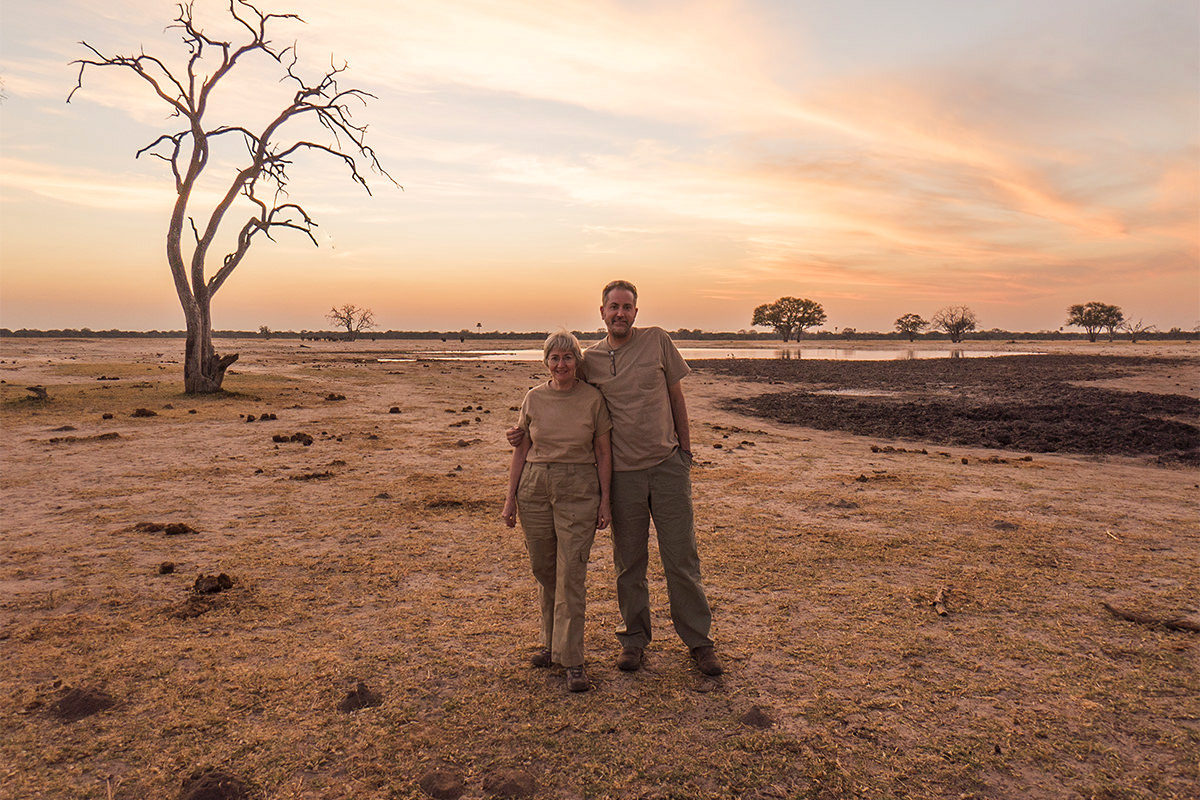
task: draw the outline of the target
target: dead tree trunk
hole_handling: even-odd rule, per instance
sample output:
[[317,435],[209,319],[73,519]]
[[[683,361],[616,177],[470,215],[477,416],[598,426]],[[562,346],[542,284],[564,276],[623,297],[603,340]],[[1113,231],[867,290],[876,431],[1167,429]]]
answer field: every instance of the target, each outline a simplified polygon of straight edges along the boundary
[[212,341],[211,317],[206,308],[204,313],[186,314],[187,330],[185,352],[184,375],[185,392],[189,394],[215,393],[221,391],[226,370],[240,357],[236,353],[219,356],[215,351]]

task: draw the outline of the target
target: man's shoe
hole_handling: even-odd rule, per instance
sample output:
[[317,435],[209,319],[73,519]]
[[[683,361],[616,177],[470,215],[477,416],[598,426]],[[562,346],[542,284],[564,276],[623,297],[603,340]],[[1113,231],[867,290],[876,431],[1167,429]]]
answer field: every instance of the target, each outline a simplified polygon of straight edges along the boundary
[[548,649],[541,649],[529,658],[529,663],[536,668],[549,668],[552,664],[552,652]]
[[623,671],[636,671],[641,667],[643,659],[643,647],[625,646],[616,661],[616,666]]
[[711,646],[701,646],[692,649],[691,654],[700,672],[709,676],[717,676],[723,674],[723,669],[713,647]]
[[566,668],[566,681],[567,689],[571,692],[583,692],[588,691],[591,687],[583,665]]

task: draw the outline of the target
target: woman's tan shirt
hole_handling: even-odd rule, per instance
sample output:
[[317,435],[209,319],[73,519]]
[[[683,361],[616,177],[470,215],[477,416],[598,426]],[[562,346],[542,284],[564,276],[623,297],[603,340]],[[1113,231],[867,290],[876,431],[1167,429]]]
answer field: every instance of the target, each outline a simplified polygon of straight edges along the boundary
[[526,394],[520,410],[518,425],[526,431],[531,443],[525,461],[537,463],[565,463],[588,464],[595,463],[593,437],[611,431],[612,425],[607,407],[600,391],[581,380],[569,391],[559,391],[552,389],[548,382],[533,388]]

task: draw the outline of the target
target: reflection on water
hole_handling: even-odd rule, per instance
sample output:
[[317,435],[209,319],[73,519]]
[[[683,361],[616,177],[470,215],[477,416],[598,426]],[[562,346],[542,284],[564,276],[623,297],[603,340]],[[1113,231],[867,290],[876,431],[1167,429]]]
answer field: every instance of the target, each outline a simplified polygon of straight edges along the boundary
[[[778,348],[696,348],[683,347],[679,350],[686,360],[703,360],[733,358],[755,359],[877,361],[946,358],[956,359],[1014,355],[1035,355],[1030,352],[973,351],[956,348],[946,350],[938,349],[895,348],[883,349],[782,347]],[[398,362],[422,360],[521,361],[541,362],[542,350],[538,348],[503,350],[453,350],[429,351],[417,354],[377,359],[381,362]]]

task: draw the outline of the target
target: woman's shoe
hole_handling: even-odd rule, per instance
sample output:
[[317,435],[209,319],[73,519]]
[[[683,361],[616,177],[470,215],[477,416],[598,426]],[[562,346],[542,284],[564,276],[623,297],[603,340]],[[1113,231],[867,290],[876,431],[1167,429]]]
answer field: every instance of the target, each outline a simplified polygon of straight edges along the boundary
[[552,664],[552,652],[548,649],[541,649],[529,658],[529,663],[536,668],[549,668]]
[[581,692],[588,691],[591,687],[583,665],[572,667],[568,667],[566,671],[566,681],[568,690],[572,692]]

